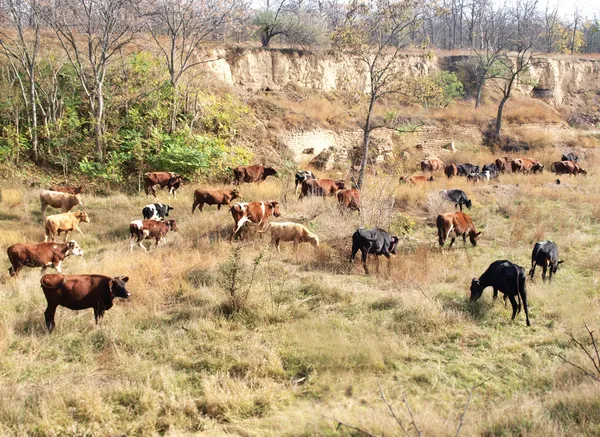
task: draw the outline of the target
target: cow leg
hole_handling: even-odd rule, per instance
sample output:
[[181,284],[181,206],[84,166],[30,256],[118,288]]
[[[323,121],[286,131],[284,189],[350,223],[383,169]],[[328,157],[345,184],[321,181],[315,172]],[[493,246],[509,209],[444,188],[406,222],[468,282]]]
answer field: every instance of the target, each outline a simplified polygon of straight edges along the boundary
[[526,317],[526,324],[527,326],[531,326],[528,313],[528,309],[526,293],[525,288],[525,281],[521,281],[522,283],[520,289],[521,299],[523,303],[523,306]]
[[[192,208],[192,214],[193,214],[198,204],[194,201]],[[201,209],[200,210],[201,212]]]
[[453,238],[452,237],[451,242],[449,246],[449,249],[451,249],[451,248],[454,243],[456,239],[457,238]]
[[543,264],[542,267],[543,271],[542,272],[543,283],[544,282],[546,281],[547,269],[548,269],[547,264]]
[[54,317],[57,306],[56,304],[52,304],[48,302],[47,308],[44,313],[45,316],[46,326],[50,334],[52,332],[55,326]]
[[537,265],[536,261],[534,260],[532,260],[532,267],[529,273],[529,274],[532,280],[533,278],[535,273],[535,269]]
[[368,267],[367,266],[367,262],[368,250],[366,250],[363,248],[361,248],[361,258],[364,270],[365,270],[365,274],[369,275]]
[[507,296],[509,297],[512,307],[512,311],[513,309],[511,320],[514,320],[517,313],[518,306],[514,296],[512,295]]
[[14,265],[10,267],[9,270],[10,275],[14,277],[18,276],[19,270],[20,272],[20,267],[15,267]]
[[465,233],[467,232],[463,233],[462,238],[463,236],[463,241],[465,248],[466,246],[466,240],[467,234]]
[[102,304],[99,300],[96,306],[94,306],[94,315],[96,326],[99,322],[99,319],[103,318],[105,310]]
[[380,261],[380,257],[377,255],[375,255],[376,263],[376,274],[379,274]]
[[275,241],[275,245],[277,249],[278,253],[280,253],[281,252],[280,247],[280,239],[276,239]]
[[138,239],[138,242],[137,242],[140,248],[141,247],[146,253],[147,251],[147,250],[143,244],[143,242],[145,238]]
[[498,290],[497,288],[493,288],[493,300],[496,300],[498,296]]
[[222,205],[220,204],[221,203],[217,204],[217,209],[219,212]]
[[293,245],[293,249],[296,254],[298,251],[299,246],[299,242],[298,239],[294,239]]
[[47,216],[45,215],[48,205],[44,203],[42,203],[41,208],[41,213],[43,218],[44,218]]
[[233,232],[230,238],[230,242],[233,241],[233,240],[235,236],[239,231],[244,224],[248,221],[248,217],[243,217],[234,227],[234,228]]

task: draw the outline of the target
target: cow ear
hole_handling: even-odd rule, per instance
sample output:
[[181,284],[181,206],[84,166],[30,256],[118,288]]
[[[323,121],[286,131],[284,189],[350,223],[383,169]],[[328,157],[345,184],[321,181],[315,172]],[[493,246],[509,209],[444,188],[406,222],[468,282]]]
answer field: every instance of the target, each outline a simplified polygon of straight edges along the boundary
[[123,282],[127,282],[129,281],[129,277],[127,276],[121,276],[121,278],[120,278]]
[[557,264],[561,264],[564,263],[564,260],[559,260]]
[[482,232],[478,232],[477,234],[476,232],[476,236],[480,236]]

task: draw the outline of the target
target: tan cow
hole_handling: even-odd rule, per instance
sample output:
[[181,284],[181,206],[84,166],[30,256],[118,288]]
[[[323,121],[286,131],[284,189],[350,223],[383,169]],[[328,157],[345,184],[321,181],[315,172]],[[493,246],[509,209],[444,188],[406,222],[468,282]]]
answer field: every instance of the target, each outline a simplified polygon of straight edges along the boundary
[[427,182],[432,182],[435,180],[434,176],[429,176],[429,177],[422,175],[417,175],[419,176],[400,177],[399,181],[401,184],[404,183],[408,183],[414,185],[423,184]]
[[431,172],[444,169],[444,162],[437,158],[430,158],[432,159],[428,159],[421,161],[420,165],[423,172]]
[[71,231],[76,230],[83,236],[84,234],[78,226],[80,222],[89,223],[89,218],[86,212],[80,211],[77,211],[71,212],[48,216],[45,221],[45,243],[49,240],[54,241],[56,237],[60,235],[61,231],[65,233],[65,241],[68,241],[68,233]]
[[444,244],[448,238],[451,238],[450,249],[458,236],[462,236],[465,246],[467,235],[470,239],[470,241],[473,246],[477,246],[477,240],[481,233],[482,232],[477,232],[472,220],[468,214],[461,212],[456,212],[437,215],[436,222],[438,233],[440,247],[443,248]]
[[77,205],[82,205],[82,203],[79,195],[74,195],[55,191],[45,190],[40,191],[41,212],[43,217],[45,217],[45,213],[48,206],[59,209],[63,212],[67,212]]
[[271,235],[271,243],[274,244],[279,253],[280,251],[280,242],[294,242],[294,251],[296,252],[300,243],[307,242],[311,244],[315,247],[319,247],[319,240],[318,236],[310,232],[307,228],[300,224],[292,222],[271,222],[265,230],[259,232],[265,232],[270,231]]

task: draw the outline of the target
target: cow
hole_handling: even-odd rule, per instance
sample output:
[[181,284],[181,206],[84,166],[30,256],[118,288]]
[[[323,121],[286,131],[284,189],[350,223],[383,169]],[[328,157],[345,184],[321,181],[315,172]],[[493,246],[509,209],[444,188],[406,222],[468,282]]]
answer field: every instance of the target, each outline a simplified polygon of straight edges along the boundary
[[295,194],[297,194],[298,189],[299,185],[301,187],[302,183],[306,180],[312,180],[316,179],[316,177],[311,171],[305,170],[301,170],[295,173]]
[[30,244],[23,244],[19,243],[11,245],[7,250],[7,254],[12,266],[9,269],[10,275],[16,277],[23,267],[42,267],[41,272],[43,275],[48,267],[54,267],[60,274],[62,261],[67,257],[71,255],[76,256],[82,256],[84,253],[80,246],[73,240],[63,243],[56,243],[50,242]]
[[518,158],[511,161],[511,167],[514,173],[515,172],[530,173],[532,170],[535,174],[538,171],[543,172],[544,167],[538,160],[527,158]]
[[266,167],[259,165],[253,165],[249,166],[239,166],[233,169],[234,179],[234,185],[238,185],[242,182],[248,183],[257,182],[261,182],[265,180],[268,176],[278,176],[277,172],[274,168],[270,167]]
[[126,298],[130,296],[125,284],[130,279],[126,276],[111,277],[100,275],[76,275],[46,274],[41,279],[41,286],[47,301],[47,307],[44,314],[47,328],[50,334],[55,326],[54,318],[57,306],[62,306],[72,310],[81,310],[93,307],[96,325],[103,316],[105,311],[111,309],[115,297]]
[[386,231],[379,229],[368,229],[360,228],[352,235],[352,252],[349,261],[350,265],[354,260],[358,251],[360,250],[362,262],[365,274],[369,274],[367,263],[367,258],[368,254],[372,254],[376,256],[377,264],[377,273],[379,270],[379,256],[384,255],[389,261],[391,253],[395,256],[399,240],[397,236],[390,236]]
[[302,182],[301,191],[299,198],[301,201],[304,197],[315,196],[321,196],[323,197],[335,195],[337,191],[345,189],[345,183],[343,180],[321,179],[310,179]]
[[561,161],[566,161],[577,162],[579,161],[579,157],[576,154],[572,152],[571,152],[567,154],[563,154],[561,158]]
[[337,192],[337,196],[338,202],[343,208],[346,208],[351,210],[355,210],[360,212],[360,192],[356,189],[344,189]]
[[543,281],[545,282],[548,268],[550,271],[549,279],[552,280],[552,275],[557,273],[558,266],[564,262],[563,260],[559,260],[558,249],[554,242],[548,240],[535,243],[532,253],[532,267],[529,274],[533,280],[535,272],[536,265],[541,265],[543,270],[542,275]]
[[576,163],[571,161],[558,161],[551,164],[551,171],[556,173],[557,175],[562,174],[568,174],[571,176],[579,174],[577,173],[587,174],[587,172]]
[[143,240],[147,238],[154,238],[156,242],[156,247],[158,247],[160,241],[166,241],[166,234],[170,231],[177,231],[177,225],[175,220],[172,219],[164,222],[153,220],[135,220],[130,223],[130,252],[133,252],[134,245],[137,244],[145,251],[147,251],[143,244]]
[[431,172],[444,169],[444,164],[440,159],[436,158],[431,158],[433,159],[428,159],[421,161],[420,165],[423,172]]
[[165,217],[169,217],[169,212],[175,208],[165,204],[156,203],[154,204],[149,204],[145,206],[142,210],[142,214],[144,219],[149,220],[153,220],[164,221]]
[[300,224],[292,222],[270,222],[264,230],[258,232],[262,233],[270,230],[271,238],[271,243],[274,244],[278,252],[281,252],[280,247],[280,242],[294,242],[294,252],[297,252],[300,243],[306,242],[317,248],[319,247],[319,240],[318,236],[311,232],[304,226]]
[[527,326],[531,325],[529,321],[526,286],[526,277],[524,268],[506,260],[499,260],[492,263],[479,279],[475,278],[472,279],[470,290],[471,294],[470,299],[473,302],[479,299],[484,289],[490,286],[494,289],[493,299],[497,298],[498,291],[502,292],[504,296],[509,298],[512,305],[513,312],[511,320],[514,320],[517,313],[521,312],[521,301],[522,301],[526,317],[526,322]]
[[84,235],[79,226],[79,222],[90,223],[89,217],[86,212],[80,211],[76,211],[74,212],[70,212],[48,216],[45,222],[45,243],[49,240],[54,241],[56,237],[60,235],[61,231],[65,233],[65,241],[67,241],[69,232],[75,230],[77,230],[82,236]]
[[75,195],[83,193],[84,189],[83,186],[66,186],[58,185],[54,184],[56,185],[51,185],[49,188],[50,191],[54,191],[59,192]]
[[232,241],[243,225],[247,222],[260,226],[266,224],[271,216],[280,217],[279,203],[275,201],[270,201],[268,202],[256,202],[238,203],[229,208],[235,223],[230,239]]
[[440,193],[445,199],[454,203],[456,207],[460,207],[461,213],[464,205],[471,210],[472,202],[468,197],[464,191],[456,189],[452,190],[442,190]]
[[172,194],[176,199],[176,192],[182,184],[183,180],[181,176],[172,172],[149,172],[144,174],[145,193],[147,197],[151,193],[155,198],[157,193],[156,187],[164,188],[168,188],[168,192],[169,198]]
[[442,249],[447,239],[453,232],[453,234],[449,248],[451,248],[456,238],[462,235],[464,244],[466,245],[466,238],[468,236],[472,245],[476,246],[481,232],[477,232],[472,220],[468,214],[461,212],[455,212],[437,215],[436,223],[438,231],[439,244]]
[[519,173],[524,171],[524,165],[522,160],[520,159],[514,159],[510,161],[510,167],[512,172],[515,173]]
[[480,166],[467,163],[463,164],[461,164],[457,165],[457,168],[458,176],[462,176],[465,177],[471,174],[476,173],[478,174],[480,171]]
[[77,205],[82,205],[82,203],[79,195],[75,195],[61,192],[47,190],[43,190],[40,192],[41,212],[43,217],[45,217],[46,210],[48,206],[59,209],[63,212],[67,212]]
[[499,171],[503,173],[509,168],[510,162],[509,158],[505,156],[506,157],[498,158],[495,161],[496,167],[497,167]]
[[495,178],[499,172],[500,171],[496,163],[490,163],[492,164],[487,164],[482,167],[482,172],[489,171],[490,173],[490,177]]
[[413,176],[403,177],[405,176],[400,177],[399,181],[401,184],[406,183],[413,184],[411,185],[423,184],[427,182],[432,182],[435,180],[434,176],[429,176],[429,177],[422,175],[418,175],[420,176]]
[[447,177],[449,179],[458,175],[458,169],[456,164],[448,164],[444,169],[444,173]]
[[467,176],[467,181],[475,183],[481,181],[483,178],[481,174],[479,173],[469,173]]
[[230,206],[231,201],[241,197],[240,190],[236,187],[232,189],[197,189],[194,193],[194,200],[192,208],[192,215],[197,207],[202,214],[204,204],[211,205],[217,205],[217,209],[219,212],[222,205]]

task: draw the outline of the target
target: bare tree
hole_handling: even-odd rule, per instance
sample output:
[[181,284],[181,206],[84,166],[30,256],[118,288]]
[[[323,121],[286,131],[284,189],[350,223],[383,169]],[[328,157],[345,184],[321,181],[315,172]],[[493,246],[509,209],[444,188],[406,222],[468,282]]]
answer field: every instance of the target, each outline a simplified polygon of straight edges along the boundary
[[[26,107],[28,111],[29,133],[31,144],[31,154],[34,162],[39,162],[39,155],[37,123],[36,78],[36,66],[40,40],[40,28],[36,0],[29,3],[25,0],[6,0],[7,14],[9,26],[0,28],[0,47],[3,54],[8,58],[18,80]],[[27,78],[27,87],[23,82],[15,62],[23,69]]]
[[545,48],[546,52],[551,53],[554,49],[556,40],[560,25],[558,15],[558,3],[551,9],[549,1],[545,8],[544,19],[544,40]]
[[579,1],[575,1],[573,7],[573,21],[572,28],[571,39],[570,50],[572,56],[575,51],[577,35],[577,30],[581,20],[581,12],[580,8]]
[[104,158],[104,135],[105,95],[104,86],[109,65],[114,55],[131,42],[135,30],[134,26],[136,21],[133,13],[132,0],[56,0],[54,7],[46,11],[45,18],[53,28],[61,45],[77,74],[86,97],[90,113],[94,126],[97,159],[102,163]]
[[466,62],[466,66],[472,73],[476,86],[476,90],[475,109],[479,108],[481,100],[482,91],[487,81],[493,79],[500,77],[502,72],[500,67],[499,59],[502,53],[502,47],[493,48],[488,45],[485,50],[473,51],[472,55]]

